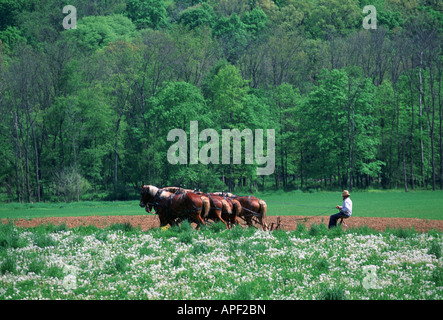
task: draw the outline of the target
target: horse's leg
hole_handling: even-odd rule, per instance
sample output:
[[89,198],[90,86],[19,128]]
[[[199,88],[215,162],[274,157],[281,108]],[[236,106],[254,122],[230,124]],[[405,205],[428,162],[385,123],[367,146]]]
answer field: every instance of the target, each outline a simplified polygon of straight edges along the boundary
[[231,202],[231,207],[230,205],[231,211],[231,212],[229,216],[229,220],[231,227],[232,227],[239,224],[238,218],[241,211],[241,205],[237,202]]
[[266,214],[267,212],[267,207],[266,203],[262,200],[259,200],[259,211],[260,217],[259,215],[259,220],[262,226],[263,230],[267,230],[267,225],[265,221]]
[[253,225],[252,222],[252,213],[248,212],[246,212],[245,214],[244,212],[244,217],[246,221],[248,227],[251,227]]
[[[251,205],[248,209],[249,213],[247,216],[248,224],[249,227],[254,226],[253,224],[254,222],[260,225],[261,225],[263,230],[266,230],[266,224],[265,224],[263,219],[267,211],[263,212],[262,213],[262,208],[260,203],[258,202],[253,202],[255,203],[251,203]],[[266,210],[266,206],[264,209]]]
[[226,224],[226,228],[229,229],[231,228],[231,222],[232,224],[231,217],[232,212],[228,211],[223,211],[221,215],[221,220]]
[[214,218],[215,221],[220,221],[225,224],[226,228],[228,228],[227,223],[223,220],[222,215],[222,209],[216,209],[214,213],[215,213],[215,218],[214,216],[215,220]]
[[226,229],[229,229],[228,223],[222,218],[221,213],[221,211],[218,217],[219,221],[220,221],[225,224]]
[[165,216],[162,212],[159,212],[159,216],[158,214],[160,222],[160,227],[163,227],[167,225],[168,223],[168,221]]
[[176,219],[170,218],[169,220],[168,218],[168,223],[172,226],[176,226],[183,220],[179,219],[178,218],[178,222]]
[[191,214],[191,216],[193,220],[197,225],[196,229],[199,229],[201,225],[204,225],[204,220],[202,219],[201,214],[200,212],[196,212],[196,213]]
[[227,216],[225,219],[226,225],[229,230],[231,228],[233,224],[232,217],[233,214],[231,209],[229,207],[229,211],[226,212]]

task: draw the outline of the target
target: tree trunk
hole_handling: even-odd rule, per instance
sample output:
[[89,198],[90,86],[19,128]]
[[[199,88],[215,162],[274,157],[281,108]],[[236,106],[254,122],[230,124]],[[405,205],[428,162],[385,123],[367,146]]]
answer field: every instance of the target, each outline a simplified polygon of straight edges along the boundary
[[408,192],[407,179],[406,167],[405,154],[405,144],[403,140],[402,146],[403,164],[403,168],[404,186],[405,192]]
[[423,82],[422,75],[422,60],[423,52],[421,52],[420,54],[420,58],[419,79],[419,116],[420,138],[420,145],[421,165],[422,185],[425,189],[426,188],[425,181],[424,158],[423,143],[423,128],[422,124],[423,108],[423,99],[422,80]]
[[[283,140],[284,139],[280,138],[280,154],[281,166],[282,180],[283,184],[283,188],[286,189],[285,167],[284,162],[284,153]],[[282,111],[282,107],[280,105],[280,137],[283,137],[283,118],[282,120],[283,115]]]
[[15,111],[14,114],[14,126],[15,138],[14,136],[15,144],[15,158],[16,184],[17,182],[16,190],[17,198],[18,202],[23,202],[22,187],[21,177],[23,177],[23,172],[21,164],[22,162],[22,156],[21,149],[19,145],[19,139],[18,118],[17,111]]
[[431,99],[432,109],[430,110],[431,114],[431,118],[428,110],[428,118],[430,131],[431,153],[431,159],[432,179],[432,190],[435,191],[436,189],[436,184],[435,163],[435,158],[434,141],[435,119],[435,104],[434,83],[432,65],[431,63],[430,72],[430,87]]
[[354,110],[352,110],[352,116],[351,113],[351,104],[349,105],[348,114],[348,151],[348,166],[349,182],[349,186],[348,188],[350,192],[352,192],[353,182],[353,151],[353,139],[355,127],[354,122]]
[[300,180],[301,178],[300,185],[300,189],[302,189],[304,184],[303,166],[303,160],[304,162],[303,155],[303,150],[301,147],[300,154]]
[[439,91],[438,89],[439,110],[439,138],[440,158],[440,189],[443,189],[443,105],[441,97],[441,86],[442,72],[440,68],[439,73],[439,78],[438,85]]
[[76,148],[75,143],[74,131],[73,129],[72,136],[72,140],[73,152],[74,160],[75,178],[76,190],[77,202],[79,202],[80,195],[79,194],[79,178],[77,162]]
[[35,131],[34,124],[35,123],[31,122],[31,127],[32,131],[34,148],[35,156],[35,168],[36,178],[37,202],[40,202],[40,192],[39,173],[39,156]]
[[443,189],[443,104],[439,94],[439,103],[440,107],[439,109],[440,113],[439,126],[439,137],[440,157],[440,189]]
[[410,162],[411,182],[411,188],[413,191],[414,187],[414,161],[413,154],[414,156],[413,150],[414,130],[414,110],[413,93],[412,80],[412,76],[410,79],[411,105],[411,123],[410,142]]
[[114,150],[114,192],[118,191],[117,190],[118,178],[118,135],[121,118],[120,116],[117,122],[116,129],[115,141]]
[[279,170],[275,170],[274,174],[275,186],[275,190],[278,190],[279,188],[279,174],[280,176]]
[[28,203],[32,202],[31,201],[31,193],[30,178],[30,174],[29,155],[29,123],[30,122],[26,121],[26,142],[24,146],[25,154],[25,167],[26,173],[25,177],[26,185],[26,195]]

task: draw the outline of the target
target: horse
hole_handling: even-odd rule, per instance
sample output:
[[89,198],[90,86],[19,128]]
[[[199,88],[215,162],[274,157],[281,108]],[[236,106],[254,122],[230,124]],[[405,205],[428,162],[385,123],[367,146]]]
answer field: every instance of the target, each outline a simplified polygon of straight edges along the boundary
[[209,213],[208,218],[212,219],[215,221],[220,221],[225,224],[226,228],[229,228],[228,223],[234,224],[238,224],[238,220],[237,218],[241,210],[241,206],[239,202],[222,196],[211,193],[208,193],[207,196],[210,200],[211,204],[211,208]]
[[236,200],[240,203],[241,207],[241,211],[239,217],[243,218],[246,222],[248,226],[252,226],[252,221],[255,216],[257,222],[262,226],[263,230],[267,230],[267,225],[265,221],[267,210],[267,206],[265,201],[257,198],[253,196],[238,196],[231,193],[217,192],[214,194],[223,195],[231,200]]
[[210,204],[210,208],[208,214],[204,217],[215,221],[219,221],[225,224],[226,228],[228,228],[228,223],[234,224],[238,224],[238,220],[237,217],[241,210],[241,206],[239,202],[235,200],[218,195],[210,193],[204,193],[200,191],[196,191],[188,189],[177,187],[168,187],[163,189],[176,194],[190,193],[194,193],[201,196],[202,199],[207,198]]
[[140,207],[145,207],[146,212],[151,212],[153,206],[159,217],[161,227],[170,224],[171,226],[177,224],[176,220],[190,219],[197,224],[198,228],[202,224],[204,224],[204,219],[208,214],[210,206],[209,199],[191,192],[176,194],[156,187],[151,185],[142,185]]
[[241,203],[238,200],[229,198],[225,198],[232,207],[233,209],[233,213],[230,215],[228,215],[228,220],[231,224],[231,225],[235,224],[237,225],[239,224],[238,217],[240,216],[242,209]]

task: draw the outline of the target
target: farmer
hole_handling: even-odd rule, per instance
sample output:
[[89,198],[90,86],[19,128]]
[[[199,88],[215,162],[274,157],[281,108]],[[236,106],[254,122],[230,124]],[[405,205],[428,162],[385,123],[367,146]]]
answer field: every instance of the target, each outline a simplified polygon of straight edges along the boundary
[[343,217],[347,218],[351,216],[352,212],[352,202],[350,198],[350,194],[349,194],[348,190],[344,190],[342,194],[343,200],[343,204],[342,206],[338,205],[335,207],[340,210],[339,212],[335,214],[330,216],[330,219],[328,228],[332,228],[332,227],[336,226],[337,222],[338,219]]

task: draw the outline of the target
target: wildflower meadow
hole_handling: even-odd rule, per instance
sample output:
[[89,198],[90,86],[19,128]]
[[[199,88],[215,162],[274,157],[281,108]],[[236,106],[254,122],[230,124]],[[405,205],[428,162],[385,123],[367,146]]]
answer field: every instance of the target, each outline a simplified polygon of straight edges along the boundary
[[0,300],[30,299],[74,299],[78,300],[97,299],[113,300],[118,299],[170,299],[299,300],[326,300],[335,299],[364,300],[368,299],[397,300],[414,299],[439,300],[443,299],[443,237],[441,232],[418,233],[413,230],[394,229],[380,232],[364,228],[343,230],[339,227],[329,231],[324,224],[314,225],[309,229],[300,224],[296,231],[277,230],[266,232],[253,228],[235,227],[229,230],[218,224],[213,224],[200,230],[193,229],[189,223],[184,222],[180,226],[167,229],[161,228],[142,231],[127,224],[117,224],[104,229],[88,226],[69,229],[62,225],[44,225],[33,228],[18,228],[11,223],[0,226]]

